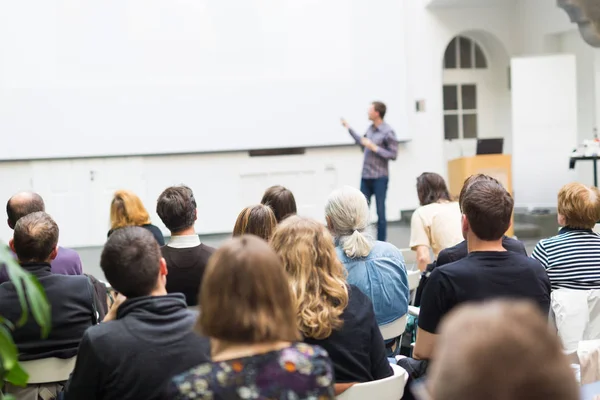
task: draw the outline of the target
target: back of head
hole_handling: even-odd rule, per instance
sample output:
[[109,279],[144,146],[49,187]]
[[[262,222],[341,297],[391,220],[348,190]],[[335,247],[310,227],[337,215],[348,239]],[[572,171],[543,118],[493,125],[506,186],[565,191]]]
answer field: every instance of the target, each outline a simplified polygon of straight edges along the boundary
[[8,220],[8,224],[11,229],[14,229],[15,225],[19,219],[34,212],[45,211],[45,205],[43,199],[39,194],[32,192],[21,192],[12,196],[7,202],[6,209]]
[[149,215],[140,198],[132,192],[127,190],[120,190],[115,192],[111,205],[110,215],[111,225],[111,229],[113,230],[127,226],[142,226],[150,223]]
[[575,377],[562,351],[560,342],[555,333],[550,330],[546,318],[542,316],[536,306],[527,302],[496,301],[480,305],[469,305],[461,307],[451,313],[442,324],[434,355],[434,361],[428,373],[428,387],[433,399],[456,400],[463,399],[486,400],[578,400],[578,389]]
[[269,241],[277,225],[277,221],[274,213],[270,207],[262,204],[247,207],[242,210],[238,216],[233,231],[233,236],[240,236],[246,234],[251,234],[259,237],[267,241]]
[[126,227],[117,230],[110,235],[102,251],[100,265],[108,281],[115,290],[129,298],[149,295],[157,287],[159,275],[161,255],[160,247],[149,230],[139,227]]
[[283,186],[276,185],[271,187],[266,190],[261,201],[262,204],[270,206],[274,213],[278,223],[280,222],[288,216],[293,215],[297,213],[297,208],[294,196],[292,192]]
[[230,240],[211,256],[205,274],[200,292],[199,303],[202,309],[198,323],[199,330],[206,336],[233,343],[265,343],[281,341],[297,341],[301,338],[296,323],[293,300],[281,261],[267,243],[252,235],[245,235]]
[[381,119],[384,119],[385,116],[387,111],[387,107],[386,106],[383,102],[379,101],[374,101],[372,104],[374,109],[379,115]]
[[56,223],[49,215],[42,211],[38,211],[24,216],[17,221],[14,230],[13,242],[14,248],[20,262],[44,262],[49,261],[52,253],[57,246],[59,234],[59,229]]
[[339,329],[342,325],[341,315],[348,303],[348,292],[344,275],[345,271],[336,254],[332,238],[323,225],[315,220],[293,216],[283,221],[277,228],[271,240],[271,245],[283,262],[295,299],[295,305],[300,328],[307,337],[318,339],[323,339],[329,336],[334,329]]
[[425,172],[417,178],[417,192],[419,200],[421,206],[423,206],[441,201],[441,200],[450,201],[451,199],[449,192],[443,177],[438,174],[429,172]]
[[480,177],[467,182],[463,187],[460,198],[460,205],[463,213],[466,217],[470,229],[477,238],[484,241],[493,241],[501,239],[510,226],[514,203],[512,197],[498,181],[490,177]]
[[368,226],[369,218],[369,206],[363,193],[357,189],[347,186],[333,192],[329,197],[325,209],[325,213],[331,228],[341,247],[347,256],[352,258],[357,257],[364,257],[368,255],[372,248],[372,241],[367,236],[365,231]]
[[156,211],[165,226],[173,233],[178,233],[194,226],[197,216],[196,212],[197,206],[193,192],[189,187],[182,185],[180,186],[173,186],[166,189],[161,193],[157,201]]
[[580,183],[570,183],[561,188],[558,195],[558,213],[564,220],[564,225],[572,228],[585,229],[592,229],[600,219],[600,190],[595,187],[590,187]]

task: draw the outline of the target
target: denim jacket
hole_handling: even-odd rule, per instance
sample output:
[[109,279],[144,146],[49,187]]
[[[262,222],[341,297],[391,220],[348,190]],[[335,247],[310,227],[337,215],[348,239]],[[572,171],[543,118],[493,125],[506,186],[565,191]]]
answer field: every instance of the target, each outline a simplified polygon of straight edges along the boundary
[[349,258],[340,246],[335,247],[338,257],[348,271],[347,282],[356,286],[372,301],[378,325],[388,324],[392,322],[406,314],[408,309],[409,290],[404,259],[399,249],[386,242],[376,241],[370,253],[365,257]]

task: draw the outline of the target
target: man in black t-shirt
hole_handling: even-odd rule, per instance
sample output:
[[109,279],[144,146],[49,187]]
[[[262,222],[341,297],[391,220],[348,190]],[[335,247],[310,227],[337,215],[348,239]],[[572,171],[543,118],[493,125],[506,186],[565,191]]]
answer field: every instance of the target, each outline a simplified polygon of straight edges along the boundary
[[550,304],[550,282],[544,269],[538,261],[517,253],[506,251],[502,244],[503,235],[509,229],[513,207],[513,199],[500,183],[491,177],[483,176],[473,176],[466,181],[461,193],[460,202],[463,213],[462,222],[462,229],[468,244],[469,255],[463,259],[435,269],[432,273],[423,294],[418,323],[418,331],[414,354],[415,359],[427,360],[431,358],[436,342],[438,327],[442,319],[448,312],[461,303],[487,300],[493,298],[513,298],[530,300],[539,306],[540,311],[547,315]]

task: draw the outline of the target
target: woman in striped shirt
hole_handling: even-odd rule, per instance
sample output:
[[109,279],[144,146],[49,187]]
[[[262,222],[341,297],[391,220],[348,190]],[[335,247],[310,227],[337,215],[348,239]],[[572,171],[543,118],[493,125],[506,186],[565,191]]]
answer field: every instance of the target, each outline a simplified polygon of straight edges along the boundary
[[541,240],[536,246],[531,256],[540,261],[547,271],[553,290],[561,288],[585,290],[592,289],[600,289],[600,236],[591,230],[600,219],[600,190],[595,187],[591,187],[578,183],[571,183],[562,187],[558,195],[558,224],[563,227],[556,236]]

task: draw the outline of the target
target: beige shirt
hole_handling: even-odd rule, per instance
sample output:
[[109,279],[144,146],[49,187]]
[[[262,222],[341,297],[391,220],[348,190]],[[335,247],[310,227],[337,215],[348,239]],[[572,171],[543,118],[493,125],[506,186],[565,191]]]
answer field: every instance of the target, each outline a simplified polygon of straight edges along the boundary
[[414,213],[411,220],[411,232],[410,245],[411,249],[415,250],[417,246],[426,246],[432,249],[436,258],[441,250],[455,245],[463,241],[461,221],[461,213],[458,202],[445,202],[441,203],[434,203],[424,206],[419,207]]

